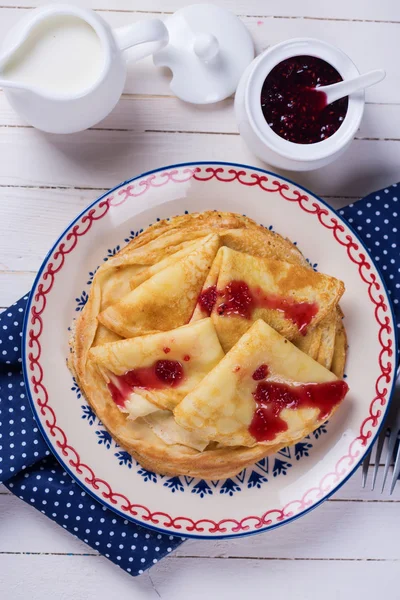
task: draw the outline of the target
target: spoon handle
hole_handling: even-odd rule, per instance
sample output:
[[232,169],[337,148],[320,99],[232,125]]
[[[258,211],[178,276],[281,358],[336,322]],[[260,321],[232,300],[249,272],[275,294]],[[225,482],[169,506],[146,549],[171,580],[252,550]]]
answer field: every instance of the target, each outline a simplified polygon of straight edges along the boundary
[[317,88],[320,91],[325,93],[327,98],[326,103],[330,104],[339,99],[378,83],[384,78],[386,74],[384,70],[375,70],[355,78],[330,85]]

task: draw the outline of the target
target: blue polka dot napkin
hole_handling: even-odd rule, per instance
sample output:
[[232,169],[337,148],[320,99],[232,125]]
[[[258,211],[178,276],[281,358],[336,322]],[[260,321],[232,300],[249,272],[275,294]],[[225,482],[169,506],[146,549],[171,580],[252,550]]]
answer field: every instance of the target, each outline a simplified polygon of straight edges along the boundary
[[[9,490],[53,520],[134,576],[140,574],[181,543],[183,539],[155,532],[129,522],[101,505],[85,492],[62,468],[50,452],[37,427],[26,396],[21,367],[21,351],[22,323],[27,295],[0,315],[0,479]],[[340,212],[366,243],[383,275],[393,303],[396,319],[400,324],[400,216],[400,186],[394,185],[344,208]]]

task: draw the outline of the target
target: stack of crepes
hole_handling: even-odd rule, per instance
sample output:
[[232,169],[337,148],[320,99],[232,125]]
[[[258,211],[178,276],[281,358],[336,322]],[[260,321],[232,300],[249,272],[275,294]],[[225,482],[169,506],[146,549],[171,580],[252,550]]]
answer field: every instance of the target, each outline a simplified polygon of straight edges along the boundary
[[211,211],[176,217],[151,226],[99,268],[94,279],[87,304],[75,324],[71,344],[70,365],[86,398],[114,439],[148,470],[169,475],[185,474],[210,479],[232,476],[265,456],[306,436],[333,414],[348,390],[343,378],[346,353],[346,336],[338,303],[344,291],[344,283],[334,278],[314,271],[292,242],[241,215]]

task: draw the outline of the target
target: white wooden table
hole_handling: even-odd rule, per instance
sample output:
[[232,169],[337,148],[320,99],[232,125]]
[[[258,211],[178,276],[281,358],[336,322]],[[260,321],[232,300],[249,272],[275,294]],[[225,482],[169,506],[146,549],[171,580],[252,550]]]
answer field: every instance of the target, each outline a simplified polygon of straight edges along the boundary
[[[233,541],[190,541],[138,579],[134,579],[0,487],[0,597],[6,600],[78,599],[95,598],[189,600],[223,597],[233,599],[260,597],[301,600],[362,598],[366,600],[400,597],[399,567],[400,553],[400,483],[391,498],[361,488],[359,471],[332,499],[301,520],[264,535]],[[167,72],[155,70],[148,59],[130,67],[125,94],[111,116],[91,130],[71,136],[45,135],[25,125],[8,105],[0,91],[0,307],[4,308],[28,290],[48,248],[72,217],[99,194],[121,181],[152,168],[187,160],[229,160],[263,166],[245,147],[236,130],[231,99],[212,107],[198,108],[178,102],[169,92]],[[400,2],[396,0],[333,0],[221,0],[217,3],[241,15],[252,34],[259,52],[275,42],[297,36],[314,36],[336,44],[351,56],[361,70],[385,67],[388,78],[376,88],[368,89],[365,117],[351,149],[335,164],[314,173],[295,175],[297,180],[338,208],[363,195],[400,179]],[[106,20],[115,26],[174,11],[187,3],[182,0],[83,0],[77,3],[98,9]],[[36,4],[38,0],[2,0],[0,10],[0,39],[17,19]]]

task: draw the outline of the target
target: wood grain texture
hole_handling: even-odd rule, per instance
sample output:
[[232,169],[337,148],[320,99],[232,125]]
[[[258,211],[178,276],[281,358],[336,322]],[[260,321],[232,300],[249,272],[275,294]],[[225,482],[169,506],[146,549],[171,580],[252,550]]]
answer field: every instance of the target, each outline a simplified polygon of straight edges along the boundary
[[[219,0],[217,4],[240,15],[251,15],[260,16],[273,15],[305,18],[353,20],[364,22],[368,20],[379,21],[400,21],[400,8],[397,3],[390,0],[382,0],[378,2],[365,2],[365,0],[337,0],[333,3],[321,2],[317,0],[308,0],[304,2],[293,0],[282,2],[282,0],[271,0],[267,3],[256,0]],[[95,9],[107,10],[111,8],[124,12],[139,11],[156,11],[162,14],[173,12],[187,5],[186,0],[136,0],[134,4],[129,0],[100,0],[81,0],[78,4]],[[2,7],[33,7],[49,3],[49,0],[2,0]],[[209,0],[198,0],[203,4]]]
[[14,600],[25,600],[29,588],[29,600],[43,600],[47,593],[60,600],[76,600],[116,598],[120,600],[198,600],[224,598],[231,600],[242,600],[256,593],[265,593],[269,597],[320,600],[322,593],[324,600],[346,600],[355,592],[364,599],[391,597],[398,584],[398,561],[298,560],[271,560],[233,559],[229,561],[214,559],[180,558],[168,557],[155,566],[141,577],[134,579],[103,558],[94,556],[1,555],[0,583],[7,582],[8,597]]
[[[228,142],[225,135],[212,134],[180,133],[162,132],[141,134],[137,132],[92,130],[69,136],[47,135],[33,129],[3,128],[0,137],[0,186],[75,186],[101,189],[110,188],[149,169],[161,167],[172,163],[201,160],[222,160],[265,167],[246,147],[240,136],[230,136]],[[350,196],[359,197],[399,180],[400,143],[395,141],[354,140],[348,151],[333,163],[316,171],[296,174],[295,181],[322,196]],[[285,175],[293,178],[293,173]]]

